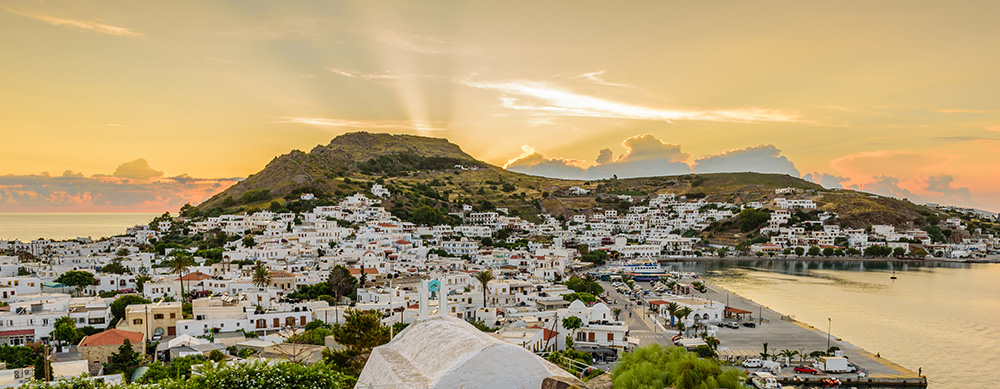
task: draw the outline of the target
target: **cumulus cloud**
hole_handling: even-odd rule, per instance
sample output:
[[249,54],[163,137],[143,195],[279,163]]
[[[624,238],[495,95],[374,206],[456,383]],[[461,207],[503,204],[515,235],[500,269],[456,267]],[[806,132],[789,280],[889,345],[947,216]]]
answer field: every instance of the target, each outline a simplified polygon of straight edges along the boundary
[[953,187],[954,177],[950,175],[929,176],[926,185],[923,189],[929,192],[940,194],[945,201],[943,202],[965,205],[969,205],[973,204],[971,192],[967,187]]
[[119,166],[113,174],[116,177],[128,178],[142,180],[163,176],[164,172],[153,169],[147,160],[141,158],[133,161],[124,163]]
[[812,173],[808,173],[804,176],[802,178],[806,180],[820,185],[826,188],[837,189],[844,189],[843,183],[851,180],[848,178],[825,173],[814,172]]
[[594,166],[588,168],[588,178],[606,178],[616,175],[621,178],[686,174],[691,172],[690,166],[685,162],[690,158],[690,154],[682,152],[679,145],[664,143],[650,134],[627,138],[621,145],[627,150],[616,158],[610,149],[601,150]]
[[690,158],[690,154],[684,153],[679,145],[664,143],[650,134],[627,138],[621,145],[626,150],[616,157],[611,149],[600,149],[594,165],[584,168],[585,161],[549,158],[537,152],[531,146],[524,146],[522,155],[509,161],[504,167],[511,171],[557,178],[578,179],[601,179],[615,176],[622,178],[687,174],[692,171],[686,161]]
[[908,199],[912,201],[918,201],[912,192],[900,186],[901,180],[895,177],[883,175],[874,176],[872,182],[861,185],[860,190],[867,192],[902,199]]
[[66,170],[59,176],[53,176],[46,172],[29,175],[12,175],[0,176],[0,211],[39,212],[57,211],[80,212],[152,212],[175,211],[187,203],[197,204],[239,181],[239,178],[195,178],[185,174],[172,177],[163,177],[164,172],[153,169],[144,158],[119,165],[113,175],[96,174],[88,177],[81,172]]
[[56,211],[79,212],[152,212],[175,211],[186,203],[197,204],[237,182],[234,178],[212,179],[202,179],[185,176],[169,178],[155,178],[141,181],[123,177],[75,175],[55,177],[40,175],[12,175],[0,176],[0,211],[37,212]]
[[797,177],[801,175],[792,162],[785,157],[780,155],[781,151],[773,145],[760,145],[741,149],[731,150],[718,154],[700,158],[695,161],[694,170],[699,173],[742,172],[753,172],[787,174]]
[[534,148],[527,145],[522,146],[523,153],[519,156],[507,162],[504,166],[505,169],[516,172],[547,177],[566,179],[584,179],[586,175],[586,169],[579,166],[584,161],[549,158],[540,153],[536,152]]

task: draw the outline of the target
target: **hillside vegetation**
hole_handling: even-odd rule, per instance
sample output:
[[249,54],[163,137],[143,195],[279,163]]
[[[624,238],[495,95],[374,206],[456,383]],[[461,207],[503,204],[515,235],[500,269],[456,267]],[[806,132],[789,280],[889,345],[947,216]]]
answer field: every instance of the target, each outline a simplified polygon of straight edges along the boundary
[[[758,201],[766,202],[775,198],[774,189],[791,187],[799,189],[796,198],[809,198],[817,202],[822,210],[838,213],[842,224],[862,228],[872,224],[891,224],[900,227],[915,227],[914,221],[936,211],[905,201],[848,190],[828,190],[816,184],[788,175],[752,173],[726,173],[583,181],[554,179],[511,172],[476,159],[445,139],[405,135],[377,134],[358,132],[338,136],[327,145],[317,146],[307,153],[297,150],[275,158],[260,171],[188,211],[207,215],[265,209],[301,211],[317,205],[334,204],[339,198],[359,192],[368,193],[372,185],[381,184],[392,193],[382,204],[395,215],[410,221],[417,210],[430,208],[434,213],[429,220],[440,222],[457,222],[446,214],[460,212],[463,205],[470,205],[480,212],[506,206],[512,215],[538,222],[537,214],[544,212],[560,216],[591,212],[594,208],[627,210],[630,206],[643,204],[650,196],[667,192],[693,199],[739,203]],[[585,195],[571,195],[568,189],[576,185],[591,191]],[[298,200],[301,193],[313,193],[317,199],[307,202]],[[631,196],[630,201],[619,196]]]

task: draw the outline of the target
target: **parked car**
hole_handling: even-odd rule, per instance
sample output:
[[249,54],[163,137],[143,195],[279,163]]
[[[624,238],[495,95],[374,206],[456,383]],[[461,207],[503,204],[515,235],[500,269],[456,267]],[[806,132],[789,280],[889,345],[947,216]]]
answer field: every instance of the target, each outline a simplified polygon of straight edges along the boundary
[[798,366],[794,368],[794,372],[797,373],[801,373],[814,374],[812,375],[818,374],[819,371],[817,369],[807,366]]
[[750,322],[746,322],[742,324],[745,327],[751,328],[755,328],[756,327],[756,323]]
[[757,358],[751,358],[742,362],[742,366],[748,368],[758,368],[762,366],[762,360]]
[[739,323],[735,322],[727,322],[729,323],[725,323],[725,326],[729,328],[735,329],[739,329],[740,327]]

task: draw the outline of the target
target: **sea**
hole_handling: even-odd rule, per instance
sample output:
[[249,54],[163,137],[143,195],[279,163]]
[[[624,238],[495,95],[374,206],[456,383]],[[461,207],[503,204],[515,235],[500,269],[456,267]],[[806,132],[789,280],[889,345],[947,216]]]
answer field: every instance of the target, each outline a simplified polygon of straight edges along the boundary
[[1000,264],[979,264],[936,262],[859,262],[783,261],[708,261],[674,264],[675,270],[704,273],[706,280],[814,327],[826,329],[829,322],[832,335],[915,371],[919,369],[927,376],[929,388],[1000,388]]
[[0,213],[0,240],[20,240],[25,242],[40,238],[59,240],[73,239],[80,237],[89,237],[95,239],[116,235],[123,234],[127,228],[139,224],[147,224],[159,214],[151,213]]

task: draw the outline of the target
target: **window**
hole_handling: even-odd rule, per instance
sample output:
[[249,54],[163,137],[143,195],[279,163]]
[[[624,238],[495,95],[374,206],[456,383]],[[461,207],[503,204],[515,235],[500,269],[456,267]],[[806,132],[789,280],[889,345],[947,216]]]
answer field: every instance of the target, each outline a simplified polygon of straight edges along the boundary
[[162,320],[164,317],[164,315],[162,314],[154,314],[154,319],[157,320]]
[[133,319],[133,324],[135,325],[139,325],[143,324],[143,320],[141,319]]
[[613,342],[614,340],[614,334],[612,333],[608,333],[607,336],[607,341],[609,342]]
[[591,332],[590,334],[589,332],[589,342],[594,342],[595,340],[595,333]]
[[174,319],[176,317],[175,313],[170,313],[169,317],[172,319]]

